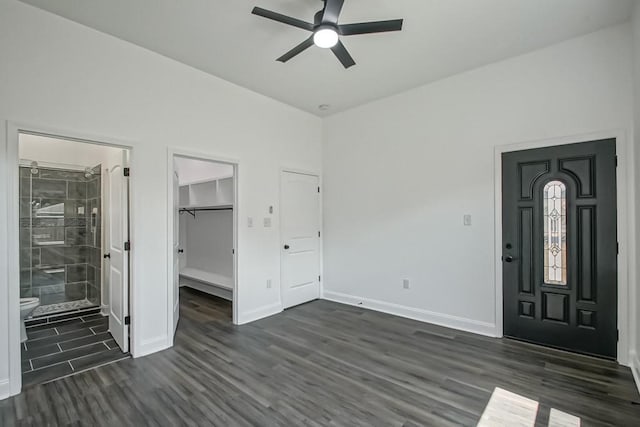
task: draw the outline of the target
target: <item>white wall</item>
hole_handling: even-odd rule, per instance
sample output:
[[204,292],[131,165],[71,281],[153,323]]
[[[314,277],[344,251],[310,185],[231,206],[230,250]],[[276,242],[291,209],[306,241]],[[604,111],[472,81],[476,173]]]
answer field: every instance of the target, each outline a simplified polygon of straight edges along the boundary
[[180,220],[185,223],[186,238],[185,255],[187,267],[193,268],[221,275],[229,278],[233,277],[233,259],[232,255],[233,243],[233,211],[220,211],[208,211],[196,212],[195,218],[188,214],[182,214]]
[[233,166],[228,164],[214,162],[180,157],[175,157],[175,166],[179,179],[179,184],[183,185],[210,180],[229,177],[233,175]]
[[[330,117],[325,121],[324,168],[324,295],[328,298],[371,307],[490,335],[495,333],[494,186],[494,146],[609,130],[631,131],[632,122],[631,38],[629,25],[622,25],[459,75]],[[472,214],[472,227],[463,226],[463,214]],[[403,290],[403,278],[411,279],[410,289]]]
[[40,163],[46,162],[72,166],[85,167],[93,167],[101,163],[106,165],[109,158],[122,152],[122,150],[111,147],[94,144],[89,144],[63,140],[36,135],[23,134],[20,136],[19,155],[21,160],[36,161]]
[[[168,252],[167,147],[171,146],[237,159],[239,163],[239,218],[264,216],[270,204],[278,208],[279,168],[285,166],[321,172],[321,122],[318,118],[246,90],[153,53],[13,0],[1,0],[0,5],[0,155],[0,194],[7,194],[6,120],[65,130],[73,136],[90,135],[117,140],[132,146],[133,236],[133,353],[142,355],[168,346],[167,256]],[[270,228],[246,228],[246,221],[240,221],[238,241],[239,287],[238,298],[240,322],[277,312],[280,306],[279,293],[280,264],[278,211]],[[7,393],[9,334],[6,315],[0,315],[0,399]],[[7,253],[4,238],[0,256],[0,296],[0,313],[7,313]],[[7,216],[7,199],[0,197],[0,226],[5,227]],[[266,288],[267,279],[273,280],[273,288]],[[7,237],[8,228],[1,231]]]
[[[640,70],[640,2],[635,2],[632,21],[633,43],[633,52],[634,66],[633,73],[635,102],[634,109],[634,122],[635,126],[634,131],[635,155],[635,176],[640,178]],[[640,390],[640,286],[635,287],[635,316],[632,320],[636,326],[636,334],[632,343],[632,353],[631,364],[638,389]],[[640,214],[640,185],[636,185],[636,212]],[[636,241],[640,243],[640,215],[636,214]],[[635,263],[636,273],[636,278],[640,280],[640,263],[637,259]]]

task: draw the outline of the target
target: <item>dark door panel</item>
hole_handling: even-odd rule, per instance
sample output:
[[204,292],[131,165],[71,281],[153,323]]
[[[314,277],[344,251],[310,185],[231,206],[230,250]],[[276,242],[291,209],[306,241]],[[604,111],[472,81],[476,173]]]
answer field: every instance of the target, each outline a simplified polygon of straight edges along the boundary
[[503,288],[504,332],[506,336],[573,351],[611,358],[616,358],[617,334],[617,268],[615,140],[611,139],[507,153],[502,155],[503,225]]

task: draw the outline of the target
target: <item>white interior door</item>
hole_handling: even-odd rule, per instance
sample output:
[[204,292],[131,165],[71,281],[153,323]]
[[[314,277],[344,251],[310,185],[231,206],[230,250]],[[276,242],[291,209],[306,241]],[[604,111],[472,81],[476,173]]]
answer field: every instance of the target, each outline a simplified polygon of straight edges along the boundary
[[319,180],[317,176],[288,172],[282,172],[281,179],[281,232],[282,238],[281,255],[281,284],[284,309],[293,306],[319,298],[320,262],[319,250],[320,236],[320,195],[318,190]]
[[128,292],[129,278],[129,253],[125,248],[125,243],[128,244],[129,237],[128,224],[128,179],[124,175],[124,157],[123,164],[113,166],[109,172],[109,219],[110,223],[109,234],[109,331],[123,352],[129,352],[128,326],[126,320],[129,314]]
[[173,183],[173,212],[174,216],[173,227],[173,282],[173,300],[174,304],[173,309],[173,329],[174,339],[178,323],[179,317],[179,289],[180,255],[180,229],[179,206],[179,175],[174,170]]

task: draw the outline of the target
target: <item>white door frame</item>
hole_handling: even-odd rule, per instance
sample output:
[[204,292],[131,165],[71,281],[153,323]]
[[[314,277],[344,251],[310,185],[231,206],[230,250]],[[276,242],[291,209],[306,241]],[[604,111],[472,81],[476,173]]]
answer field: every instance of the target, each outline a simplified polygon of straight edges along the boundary
[[[74,131],[56,129],[35,124],[30,124],[7,121],[7,139],[6,152],[7,170],[6,174],[7,190],[6,196],[7,210],[7,266],[8,308],[9,362],[9,389],[10,395],[18,395],[21,391],[22,383],[21,360],[20,325],[19,303],[20,297],[19,246],[19,183],[19,134],[24,133],[49,137],[82,143],[107,146],[120,149],[129,150],[130,165],[133,161],[133,147],[108,137],[89,135]],[[129,254],[132,268],[129,273],[130,313],[133,321],[130,327],[130,338],[132,342],[136,328],[136,303],[134,299],[132,273],[134,264],[135,253],[133,249]],[[133,235],[134,221],[134,211],[130,209],[129,218]],[[134,180],[130,179],[131,189],[135,187]],[[131,349],[134,358],[133,349],[133,345]]]
[[[320,235],[318,251],[319,249],[319,270],[321,278],[319,285],[319,298],[324,300],[324,275],[323,268],[324,264],[323,255],[323,242],[324,238],[323,215],[323,186],[322,175],[318,172],[297,168],[281,167],[279,172],[278,181],[279,183],[278,208],[281,209],[282,203],[282,175],[284,172],[295,173],[305,175],[313,176],[318,178],[318,184],[321,189],[319,201],[319,221]],[[278,212],[277,219],[278,217],[279,242],[280,266],[279,287],[280,311],[284,311],[284,303],[282,295],[282,266],[283,258],[281,246],[283,245],[282,234],[282,227],[280,223],[281,212]]]
[[636,326],[631,321],[632,313],[635,313],[635,296],[636,288],[634,262],[636,250],[635,231],[635,207],[633,203],[635,199],[635,185],[633,177],[634,152],[631,140],[623,130],[606,131],[496,146],[494,150],[495,238],[494,244],[495,292],[495,336],[503,337],[503,301],[502,252],[502,153],[570,144],[612,138],[616,140],[616,154],[619,160],[616,172],[617,186],[617,230],[619,246],[618,269],[617,319],[619,334],[617,350],[617,360],[620,364],[629,366],[631,343]]
[[[167,216],[168,220],[167,225],[167,229],[168,235],[173,237],[174,232],[173,227],[174,223],[173,204],[174,197],[178,197],[173,190],[174,158],[179,157],[208,161],[226,164],[233,166],[234,197],[233,216],[233,247],[235,253],[233,259],[233,285],[232,312],[233,324],[238,324],[238,260],[241,252],[238,243],[238,213],[240,209],[239,194],[239,173],[240,163],[238,160],[210,153],[187,150],[176,147],[169,147],[167,159]],[[173,286],[168,286],[167,291],[167,347],[173,346],[173,310],[174,306],[173,295]],[[169,242],[167,254],[167,273],[168,283],[174,284],[173,257],[173,242]]]

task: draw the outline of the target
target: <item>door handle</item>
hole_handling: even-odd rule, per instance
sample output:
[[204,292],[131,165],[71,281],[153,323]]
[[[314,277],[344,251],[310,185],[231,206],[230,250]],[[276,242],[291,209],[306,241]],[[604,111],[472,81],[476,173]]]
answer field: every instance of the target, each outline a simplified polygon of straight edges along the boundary
[[509,255],[510,256],[507,256],[503,257],[503,261],[509,263],[510,263],[517,259],[517,258],[514,257]]
[[284,247],[285,250],[287,250],[291,247],[287,244],[285,244]]
[[180,254],[184,253],[184,249],[178,249],[178,253]]
[[103,255],[104,260],[105,259],[109,259],[111,258],[110,253],[107,253]]

